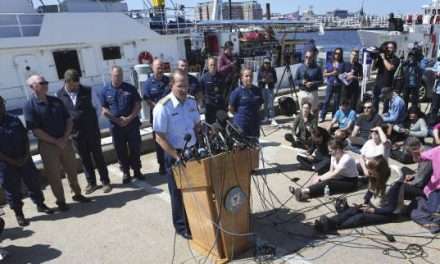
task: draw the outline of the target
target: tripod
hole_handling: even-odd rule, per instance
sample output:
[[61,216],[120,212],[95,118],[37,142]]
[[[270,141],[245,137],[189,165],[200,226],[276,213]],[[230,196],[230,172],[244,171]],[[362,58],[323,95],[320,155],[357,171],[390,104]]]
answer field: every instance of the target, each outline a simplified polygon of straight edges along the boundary
[[285,65],[281,78],[275,91],[273,100],[275,100],[275,97],[278,93],[281,87],[281,85],[285,77],[286,76],[287,76],[289,84],[289,88],[291,97],[296,99],[296,109],[299,109],[299,105],[300,103],[298,97],[298,95],[295,88],[296,87],[294,81],[290,67],[290,65],[289,64],[285,64]]
[[[291,97],[296,99],[296,104],[295,108],[299,110],[299,101],[297,93],[295,87],[294,79],[289,64],[285,64],[285,66],[282,74],[277,87],[276,88],[274,92],[274,95],[272,99],[272,105],[274,105],[275,98],[279,91],[283,82],[284,78],[287,76],[289,84],[289,88]],[[266,135],[263,129],[261,127],[261,131],[264,136],[266,136]],[[281,128],[278,124],[277,130]]]

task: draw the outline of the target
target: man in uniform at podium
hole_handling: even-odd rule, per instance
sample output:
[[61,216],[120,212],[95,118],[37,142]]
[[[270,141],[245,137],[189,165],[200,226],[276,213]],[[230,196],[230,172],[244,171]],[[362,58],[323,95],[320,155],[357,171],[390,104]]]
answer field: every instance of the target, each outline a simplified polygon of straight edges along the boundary
[[[173,223],[177,233],[187,239],[191,239],[191,234],[187,224],[186,215],[183,204],[181,191],[176,186],[172,171],[172,165],[180,161],[180,157],[179,153],[186,147],[192,147],[196,142],[196,132],[200,130],[200,115],[197,107],[197,103],[194,97],[188,95],[189,84],[187,74],[183,71],[178,69],[172,75],[172,79],[170,83],[171,89],[171,93],[164,97],[156,104],[153,114],[153,129],[156,134],[156,140],[165,152],[165,168],[171,200]],[[191,135],[190,139],[187,135]]]

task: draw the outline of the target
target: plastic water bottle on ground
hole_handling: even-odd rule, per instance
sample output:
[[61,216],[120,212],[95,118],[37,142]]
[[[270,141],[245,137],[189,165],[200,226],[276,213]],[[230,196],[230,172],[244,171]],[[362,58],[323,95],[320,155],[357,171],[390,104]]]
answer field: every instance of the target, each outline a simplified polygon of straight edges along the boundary
[[324,189],[324,198],[327,200],[331,199],[330,198],[330,189],[328,185],[326,185]]

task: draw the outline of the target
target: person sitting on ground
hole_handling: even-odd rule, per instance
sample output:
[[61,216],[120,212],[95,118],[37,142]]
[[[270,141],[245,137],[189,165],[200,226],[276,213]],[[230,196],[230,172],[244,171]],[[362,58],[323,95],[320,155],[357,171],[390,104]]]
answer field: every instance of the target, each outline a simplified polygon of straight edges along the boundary
[[440,190],[440,146],[435,147],[435,148],[422,152],[420,158],[423,161],[431,161],[432,165],[433,173],[423,190],[426,197],[428,197],[430,193],[434,192],[435,191]]
[[399,125],[394,125],[393,130],[391,135],[391,139],[393,142],[404,141],[408,136],[412,136],[418,138],[422,142],[424,142],[424,138],[428,136],[428,129],[427,124],[420,109],[417,107],[411,107],[408,111],[408,116],[407,120],[403,123]]
[[414,160],[412,155],[411,154],[411,146],[412,146],[417,143],[420,143],[420,140],[415,137],[410,136],[405,140],[403,144],[400,144],[396,149],[396,145],[393,145],[390,153],[390,157],[395,160],[401,163],[406,164],[412,164],[417,162],[417,160]]
[[297,115],[293,123],[292,132],[285,135],[287,141],[291,142],[292,146],[298,148],[307,149],[311,147],[311,133],[317,126],[317,118],[312,114],[311,109],[311,102],[305,101],[302,106],[301,114]]
[[352,144],[361,147],[369,138],[370,130],[375,127],[381,126],[383,122],[382,117],[376,113],[376,108],[375,110],[372,101],[366,101],[363,106],[364,112],[360,114],[355,123],[355,125],[351,135],[351,140]]
[[421,153],[426,150],[418,139],[414,137],[409,137],[406,143],[406,146],[413,161],[418,163],[417,168],[415,174],[407,174],[404,178],[405,200],[414,200],[418,197],[422,196],[424,197],[423,189],[429,181],[433,173],[432,164],[432,160],[421,160]]
[[329,142],[329,150],[331,157],[330,170],[326,173],[320,176],[316,175],[312,178],[310,186],[304,189],[298,188],[291,188],[290,191],[295,194],[296,199],[299,201],[304,201],[310,198],[320,197],[324,195],[324,189],[328,186],[330,194],[354,192],[357,188],[358,172],[355,160],[347,153],[345,151],[345,144],[341,141],[340,141],[334,139]]
[[436,145],[440,145],[440,123],[439,123],[435,125],[432,130],[432,134],[434,142],[432,142]]
[[315,171],[319,175],[321,175],[328,171],[330,167],[330,156],[328,150],[328,143],[330,136],[326,130],[320,127],[317,127],[312,130],[311,135],[312,141],[312,145],[309,149],[305,155],[297,154],[297,160],[300,164],[300,168],[304,170]]
[[350,135],[350,131],[341,129],[337,129],[334,134],[334,136],[333,138],[339,141],[342,141],[345,145],[345,150],[348,151],[352,151],[356,152],[357,150],[357,148],[353,148],[351,141],[349,137]]
[[383,121],[388,124],[388,129],[387,134],[390,136],[393,125],[398,125],[403,123],[406,117],[406,108],[405,103],[401,97],[390,87],[387,87],[383,89],[381,97],[383,101],[389,101],[388,111],[383,114]]
[[352,228],[362,226],[386,223],[393,221],[400,213],[401,206],[403,205],[403,195],[401,195],[403,191],[402,184],[396,184],[391,187],[387,187],[387,182],[390,177],[391,173],[387,160],[382,156],[378,156],[368,161],[367,165],[369,181],[368,191],[365,195],[363,204],[359,205],[350,206],[346,203],[337,207],[337,214],[331,217],[323,216],[316,220],[314,226],[317,231],[325,233],[340,229]]
[[361,170],[362,174],[365,176],[370,176],[366,165],[368,161],[375,158],[375,157],[382,156],[387,159],[390,155],[391,144],[381,127],[375,127],[370,130],[370,138],[362,147],[360,151],[361,155],[360,159],[358,160]]
[[329,129],[330,127],[330,131],[334,131],[337,129],[343,130],[351,132],[352,129],[354,125],[356,118],[356,112],[352,109],[350,107],[350,102],[347,100],[343,100],[340,106],[339,110],[337,110],[333,119],[330,124]]

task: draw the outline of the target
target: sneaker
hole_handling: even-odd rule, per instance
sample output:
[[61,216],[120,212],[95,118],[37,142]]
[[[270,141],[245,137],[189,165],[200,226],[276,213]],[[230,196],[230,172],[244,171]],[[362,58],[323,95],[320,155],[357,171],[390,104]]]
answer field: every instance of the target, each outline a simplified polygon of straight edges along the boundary
[[84,196],[80,194],[76,195],[75,194],[72,198],[72,200],[77,201],[75,202],[86,203],[91,202],[91,199],[87,198]]
[[103,187],[103,193],[107,193],[111,192],[112,188],[113,187],[109,184],[104,184]]
[[19,226],[23,226],[21,227],[27,226],[29,225],[29,221],[26,219],[25,218],[23,214],[17,214],[16,217],[17,222]]
[[55,212],[50,208],[48,207],[43,203],[42,204],[37,206],[37,211],[41,213],[52,214]]
[[122,184],[127,184],[131,182],[131,178],[129,174],[125,173],[124,173],[122,181]]
[[303,189],[297,188],[295,191],[295,197],[297,201],[302,202],[306,201],[307,199],[307,195],[301,190]]
[[57,206],[58,206],[58,210],[61,211],[65,211],[69,210],[69,209],[68,205],[64,202],[56,202]]

